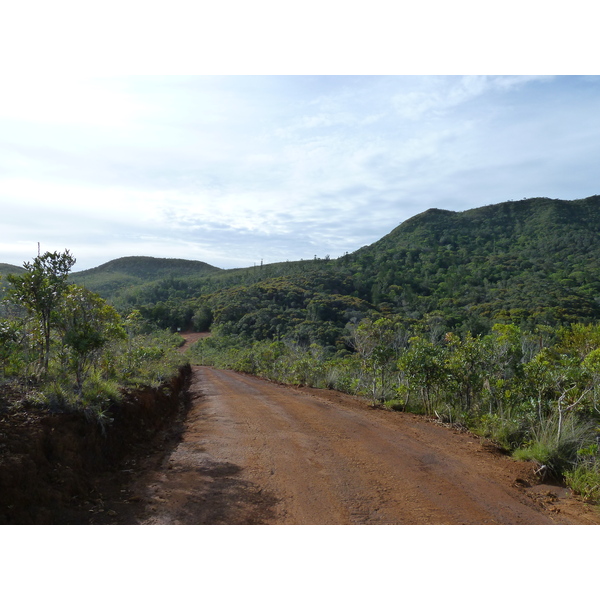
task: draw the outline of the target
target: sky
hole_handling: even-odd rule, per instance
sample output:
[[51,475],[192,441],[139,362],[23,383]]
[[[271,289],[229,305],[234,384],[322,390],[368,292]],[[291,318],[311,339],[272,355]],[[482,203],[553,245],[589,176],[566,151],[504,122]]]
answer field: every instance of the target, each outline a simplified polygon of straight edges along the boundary
[[[25,62],[2,73],[0,108],[0,262],[19,265],[41,252],[69,249],[77,260],[75,271],[91,268],[116,258],[137,255],[198,260],[223,268],[341,255],[377,241],[407,219],[432,207],[457,211],[521,198],[542,196],[572,200],[600,193],[596,164],[600,151],[600,77],[595,75],[553,75],[563,62],[540,63],[540,75],[478,75],[498,70],[498,62],[445,64],[438,53],[427,62],[389,60],[390,53],[375,54],[368,65],[363,62],[364,46],[355,47],[340,27],[340,46],[324,45],[325,33],[307,39],[302,24],[290,34],[293,41],[303,39],[302,60],[282,63],[264,61],[264,54],[277,55],[272,46],[243,42],[257,39],[253,29],[223,61],[185,62],[182,45],[193,31],[208,35],[208,43],[193,57],[221,54],[226,45],[197,22],[168,39],[172,44],[151,45],[149,29],[140,28],[140,47],[149,50],[151,60],[140,61],[124,26],[108,39],[104,28],[110,16],[94,15],[101,20],[86,48],[78,29],[76,50],[51,28],[41,29],[56,9],[39,17],[34,47],[13,36],[12,54]],[[330,51],[304,62],[309,40]],[[507,64],[510,73],[539,64],[521,61]],[[345,60],[326,61],[340,49],[355,53]],[[167,48],[176,51],[169,66],[160,62]],[[20,19],[31,29],[31,16],[21,8]],[[408,37],[413,50],[430,42]],[[99,51],[113,57],[106,64],[96,61]],[[371,34],[370,43],[377,48],[383,35]],[[353,24],[358,27],[365,15],[355,14]],[[151,11],[157,27],[162,15]],[[153,71],[148,63],[163,65]]]
[[433,207],[457,211],[512,200],[541,196],[571,200],[600,193],[597,162],[600,155],[600,77],[560,76],[163,76],[25,78],[11,85],[0,98],[0,201],[7,210],[0,226],[0,262],[19,264],[35,255],[39,241],[42,252],[69,249],[77,259],[76,270],[90,268],[119,257],[137,255],[200,260],[222,268],[341,255],[376,241],[409,217]]

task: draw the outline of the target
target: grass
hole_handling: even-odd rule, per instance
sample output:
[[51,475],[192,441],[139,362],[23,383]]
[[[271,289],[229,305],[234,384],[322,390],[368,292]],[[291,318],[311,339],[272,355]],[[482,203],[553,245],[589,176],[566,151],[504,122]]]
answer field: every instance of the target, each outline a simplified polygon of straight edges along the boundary
[[512,456],[518,460],[531,460],[536,462],[550,475],[557,477],[562,477],[569,471],[575,469],[578,461],[578,453],[581,449],[590,445],[595,441],[596,433],[594,423],[582,420],[574,413],[569,413],[564,417],[560,431],[558,417],[554,415],[533,427],[531,431],[532,436],[528,444],[514,451]]
[[508,451],[515,450],[523,440],[525,435],[526,430],[522,420],[509,414],[507,415],[491,414],[485,413],[478,418],[471,428],[478,435],[490,439],[498,444],[504,449]]
[[592,465],[588,464],[581,464],[565,473],[565,481],[568,487],[575,493],[581,496],[584,500],[596,503],[600,503],[600,469],[598,463]]

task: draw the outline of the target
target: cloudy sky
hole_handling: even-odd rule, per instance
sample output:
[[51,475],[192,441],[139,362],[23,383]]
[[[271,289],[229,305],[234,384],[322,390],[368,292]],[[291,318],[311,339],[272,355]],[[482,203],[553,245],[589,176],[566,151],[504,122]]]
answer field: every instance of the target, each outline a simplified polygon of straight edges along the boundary
[[43,251],[69,249],[77,258],[77,271],[123,256],[144,255],[201,260],[225,268],[329,255],[334,258],[377,240],[406,219],[431,207],[459,210],[537,195],[570,200],[600,193],[597,162],[600,155],[600,77],[556,76],[146,76],[90,77],[78,76],[15,78],[0,96],[0,196],[4,217],[0,224],[0,263],[21,264],[36,254],[38,241]]
[[23,0],[3,6],[0,45],[0,262],[20,265],[35,256],[39,241],[42,251],[71,249],[80,271],[123,256],[140,255],[197,259],[225,268],[329,255],[334,258],[378,240],[406,219],[431,207],[458,210],[532,196],[574,199],[600,193],[596,167],[600,153],[600,76],[552,75],[595,72],[595,23],[584,0],[572,0],[568,12],[551,10],[538,0],[505,0],[502,12],[482,11],[480,2],[428,0],[407,4],[377,0],[355,4],[342,0],[304,0],[300,3],[272,0],[203,2],[187,0],[106,0],[101,3]]

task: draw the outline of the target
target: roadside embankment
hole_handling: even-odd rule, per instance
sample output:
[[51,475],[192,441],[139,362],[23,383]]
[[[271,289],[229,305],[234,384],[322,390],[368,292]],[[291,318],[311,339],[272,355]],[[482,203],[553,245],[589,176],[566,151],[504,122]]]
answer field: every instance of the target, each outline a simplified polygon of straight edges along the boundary
[[140,445],[147,443],[177,418],[185,408],[191,369],[188,364],[167,384],[158,389],[146,388],[127,391],[122,400],[110,406],[102,423],[95,419],[89,419],[81,412],[50,413],[40,407],[0,414],[0,524],[64,524],[73,522],[73,515],[81,512],[76,510],[93,491],[94,475],[116,469],[123,460]]

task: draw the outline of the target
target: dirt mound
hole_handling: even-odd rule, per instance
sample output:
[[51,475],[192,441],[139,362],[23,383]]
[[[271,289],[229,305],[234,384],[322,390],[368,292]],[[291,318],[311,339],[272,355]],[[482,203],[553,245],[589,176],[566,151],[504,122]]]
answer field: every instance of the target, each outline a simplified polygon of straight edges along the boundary
[[80,506],[88,498],[94,495],[94,475],[116,469],[123,459],[149,440],[174,419],[184,405],[185,391],[191,369],[187,366],[167,385],[159,389],[142,389],[128,392],[122,401],[111,406],[108,412],[110,421],[105,425],[89,419],[82,413],[54,413],[38,408],[6,408],[0,416],[0,524],[59,524],[82,522]]

